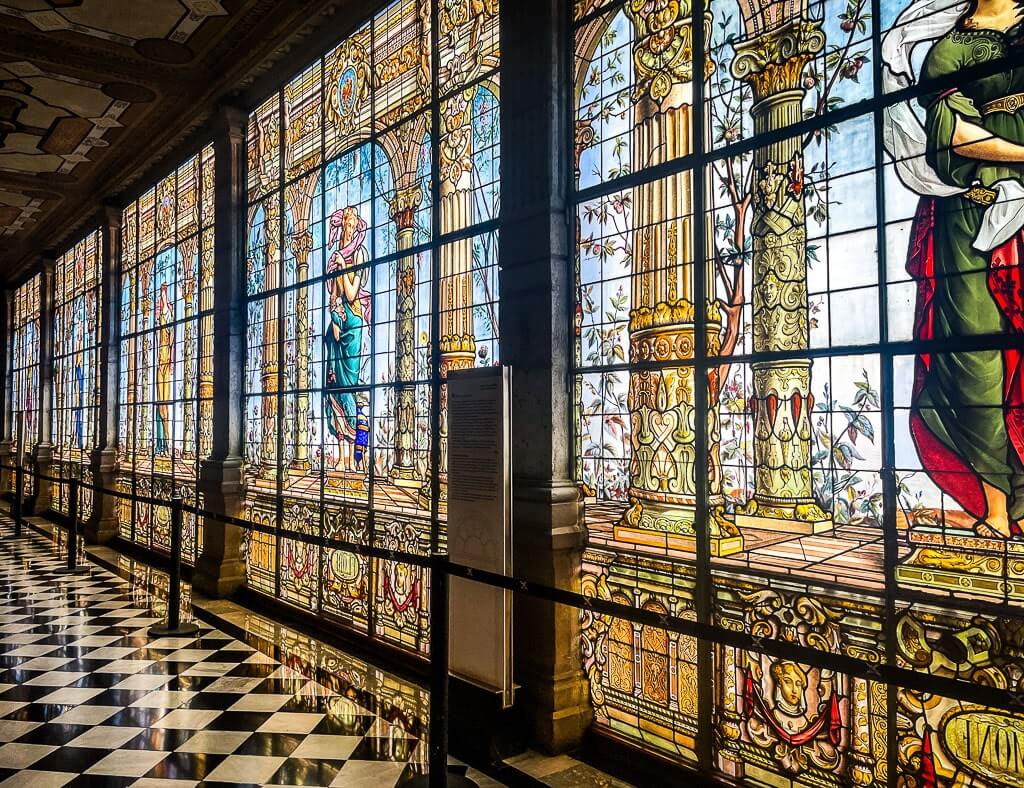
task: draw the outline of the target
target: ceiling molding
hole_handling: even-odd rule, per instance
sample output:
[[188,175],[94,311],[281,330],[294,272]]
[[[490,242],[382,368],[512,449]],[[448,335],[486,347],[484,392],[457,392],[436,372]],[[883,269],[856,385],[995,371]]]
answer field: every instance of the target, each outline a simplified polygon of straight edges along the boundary
[[[297,0],[287,3],[270,0],[222,0],[226,15],[206,17],[186,42],[196,55],[191,62],[179,66],[147,61],[133,47],[63,30],[43,33],[24,20],[2,17],[4,30],[0,35],[0,63],[26,62],[24,81],[32,83],[33,67],[91,86],[117,105],[118,116],[114,120],[99,118],[106,128],[102,136],[86,135],[86,153],[64,153],[84,124],[64,123],[63,146],[57,148],[67,163],[60,171],[20,171],[3,163],[9,149],[0,147],[0,191],[37,194],[16,231],[0,226],[0,279],[17,280],[38,263],[41,248],[66,247],[91,225],[104,202],[124,203],[208,141],[212,115],[222,103],[249,106],[253,89],[271,91],[376,10],[383,0]],[[14,156],[14,164],[25,168],[25,157]],[[53,110],[76,114],[73,108]],[[105,0],[131,4],[135,0]],[[0,196],[0,208],[9,207]],[[37,144],[40,156],[47,155]]]

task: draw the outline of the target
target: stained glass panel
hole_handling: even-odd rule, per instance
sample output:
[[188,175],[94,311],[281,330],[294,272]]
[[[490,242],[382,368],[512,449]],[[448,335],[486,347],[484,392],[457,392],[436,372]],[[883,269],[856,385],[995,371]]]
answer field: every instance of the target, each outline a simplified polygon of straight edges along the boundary
[[708,703],[695,706],[697,752],[676,745],[695,729],[668,694],[644,689],[644,646],[653,652],[648,677],[673,660],[673,643],[633,625],[584,616],[583,664],[590,675],[597,731],[625,736],[744,785],[1023,785],[1020,763],[986,748],[998,736],[1000,753],[1015,752],[1020,719],[959,697],[885,685],[825,664],[832,653],[979,684],[1015,688],[1016,658],[990,644],[1017,631],[1013,609],[1020,599],[1021,439],[1020,354],[1021,149],[1019,68],[1010,54],[1020,35],[1017,10],[999,16],[978,4],[920,0],[781,2],[709,0],[699,37],[684,3],[574,3],[576,216],[576,456],[588,534],[584,583],[594,594],[638,607],[680,598],[679,577],[693,577],[697,621],[804,649],[790,659],[716,643],[710,662],[697,661],[698,684],[714,684]]
[[[427,552],[441,534],[446,508],[446,446],[444,377],[449,370],[498,363],[497,237],[499,152],[498,9],[494,0],[478,4],[443,4],[434,21],[430,0],[396,0],[302,71],[256,109],[250,117],[247,261],[246,461],[249,516],[271,524],[277,533],[250,537],[248,547],[250,584],[293,604],[326,613],[355,628],[411,650],[425,650],[430,639],[426,624],[427,578],[422,570],[396,562],[370,562],[340,548],[321,549],[293,537],[299,534]],[[436,445],[430,441],[435,418],[442,425]]]
[[[52,476],[83,479],[91,451],[96,447],[99,387],[100,306],[103,257],[101,232],[97,229],[86,236],[57,259],[54,272],[53,375],[51,416],[52,422],[51,436],[54,446]],[[68,484],[56,484],[52,492],[53,508],[62,513],[68,513]],[[83,490],[79,502],[78,515],[84,519],[91,513],[92,491]]]
[[[128,206],[122,214],[121,285],[121,373],[119,411],[119,486],[136,493],[168,500],[177,495],[192,506],[200,502],[196,486],[200,460],[209,452],[212,438],[213,354],[213,216],[211,208],[214,160],[211,146],[191,158]],[[170,549],[170,507],[122,501],[118,508],[121,535],[145,547],[164,552]],[[201,546],[195,516],[185,515],[183,539],[185,561],[194,561]]]
[[[11,383],[11,436],[13,440],[12,453],[19,464],[27,464],[38,439],[39,420],[40,302],[41,275],[35,275],[13,290],[12,301],[11,326],[12,330],[9,348]],[[34,487],[31,478],[26,475],[24,492],[29,493]]]

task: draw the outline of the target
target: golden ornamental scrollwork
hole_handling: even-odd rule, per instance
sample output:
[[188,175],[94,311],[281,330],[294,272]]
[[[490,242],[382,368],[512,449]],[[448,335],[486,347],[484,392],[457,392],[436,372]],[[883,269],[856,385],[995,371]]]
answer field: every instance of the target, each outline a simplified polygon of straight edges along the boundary
[[806,64],[825,47],[825,38],[820,22],[796,19],[752,38],[737,42],[731,68],[733,76],[750,84],[754,92],[755,99],[759,101],[785,91],[800,89],[802,73]]
[[440,342],[441,353],[458,353],[465,352],[474,353],[476,347],[474,337],[470,334],[462,335],[449,335],[441,337]]
[[[684,324],[693,324],[695,316],[695,308],[693,302],[683,297],[672,301],[660,301],[653,306],[641,306],[630,310],[629,330],[633,332],[660,326],[678,326]],[[708,304],[706,318],[710,328],[720,325],[721,321],[721,304],[717,301],[713,301]]]
[[475,89],[467,88],[448,99],[442,107],[441,120],[443,131],[440,141],[440,155],[441,180],[456,185],[464,173],[472,171],[472,128],[471,119],[472,105]]
[[304,264],[313,248],[313,242],[312,233],[307,230],[294,233],[290,239],[290,247],[293,254],[299,264]]
[[418,184],[409,187],[397,190],[393,198],[389,202],[389,208],[390,216],[400,230],[413,227],[415,213],[419,208],[422,202],[422,187]]
[[356,127],[361,110],[369,94],[371,79],[369,56],[364,46],[356,40],[348,39],[334,51],[327,66],[327,100],[325,113],[328,121],[334,125],[339,135],[344,136],[352,132]]
[[[781,769],[790,774],[801,774],[812,768],[830,772],[842,767],[844,753],[851,748],[850,704],[856,699],[844,676],[828,670],[748,651],[740,652],[737,667],[741,684],[737,695],[743,733],[750,742],[770,753]],[[768,587],[739,593],[745,630],[756,637],[793,643],[832,653],[842,653],[844,646],[840,625],[844,612],[806,594],[788,594]]]
[[[667,96],[676,84],[692,82],[693,76],[692,60],[693,56],[691,5],[674,0],[630,0],[625,10],[634,26],[633,64],[636,77],[635,98],[649,98],[659,102]],[[704,79],[711,75],[715,67],[709,58],[704,65]],[[705,19],[705,39],[710,28],[710,14]]]

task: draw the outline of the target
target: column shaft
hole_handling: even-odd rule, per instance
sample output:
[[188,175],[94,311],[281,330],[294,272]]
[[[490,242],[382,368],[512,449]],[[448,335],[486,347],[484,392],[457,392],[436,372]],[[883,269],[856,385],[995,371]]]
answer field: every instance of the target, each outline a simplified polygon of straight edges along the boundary
[[[502,166],[500,256],[500,352],[503,362],[512,366],[512,457],[515,573],[528,579],[579,591],[584,534],[578,491],[573,479],[571,423],[574,414],[570,341],[572,283],[569,264],[569,220],[565,200],[571,152],[566,144],[571,84],[568,74],[567,0],[522,0],[501,4],[503,75],[501,109]],[[593,715],[579,651],[580,625],[578,610],[520,596],[515,599],[515,639],[530,646],[515,650],[515,678],[522,688],[517,698],[532,726],[534,744],[547,751],[564,751],[579,743]]]
[[[309,366],[310,356],[309,352],[310,330],[308,308],[309,288],[303,285],[296,291],[296,407],[293,442],[295,454],[290,467],[300,471],[308,471],[311,467],[309,456]],[[312,234],[307,230],[295,234],[292,238],[292,251],[295,257],[296,271],[296,281],[301,284],[308,280],[309,266],[309,255],[312,249]]]
[[[199,487],[203,508],[230,516],[239,516],[243,499],[242,449],[244,412],[242,404],[245,356],[245,254],[246,250],[245,115],[241,110],[225,107],[220,110],[214,141],[215,160],[214,195],[215,225],[213,313],[213,387],[211,453],[201,461]],[[245,566],[241,551],[242,529],[212,517],[203,520],[202,552],[197,560],[193,580],[193,587],[209,596],[226,596],[245,582]]]
[[[14,428],[12,412],[13,382],[12,368],[13,316],[13,290],[5,289],[2,304],[2,322],[4,338],[0,353],[2,353],[3,385],[0,394],[3,399],[0,408],[0,465],[9,466],[14,462],[13,449]],[[0,466],[0,494],[6,494],[13,489],[13,472]]]
[[[423,481],[416,466],[415,453],[415,387],[412,383],[416,377],[415,361],[416,259],[414,255],[404,255],[398,259],[396,289],[396,379],[398,383],[395,407],[395,457],[390,476],[393,483],[400,486],[419,487]],[[395,222],[397,249],[400,253],[412,248],[415,237],[415,215],[422,198],[419,183],[412,186],[397,190],[395,199],[391,206],[391,218]]]
[[[759,147],[754,151],[755,191],[752,202],[753,272],[753,342],[755,352],[802,351],[809,347],[805,212],[803,194],[803,153],[801,136],[790,136]],[[805,359],[753,362],[755,495],[737,517],[737,524],[767,529],[815,533],[832,528],[830,517],[815,501],[810,463],[812,430],[811,425],[810,361]],[[737,45],[733,73],[751,84],[756,102],[752,110],[755,135],[765,135],[801,121],[804,90],[799,86],[805,64],[825,45],[819,25],[798,18]]]
[[[120,304],[120,281],[118,266],[121,254],[121,211],[113,206],[106,206],[101,226],[102,258],[100,302],[101,317],[100,324],[101,333],[97,361],[98,408],[96,445],[91,455],[93,483],[102,488],[109,489],[116,487],[118,428]],[[87,540],[93,544],[109,542],[118,532],[117,497],[95,492],[92,513],[84,529]]]
[[[264,301],[262,384],[263,398],[261,404],[262,437],[260,455],[262,460],[261,477],[272,480],[276,479],[279,465],[277,436],[279,375],[278,339],[279,328],[277,296],[271,296]],[[265,201],[266,211],[264,226],[265,255],[264,260],[265,291],[269,293],[276,291],[280,283],[279,237],[280,217],[279,196],[272,195]]]

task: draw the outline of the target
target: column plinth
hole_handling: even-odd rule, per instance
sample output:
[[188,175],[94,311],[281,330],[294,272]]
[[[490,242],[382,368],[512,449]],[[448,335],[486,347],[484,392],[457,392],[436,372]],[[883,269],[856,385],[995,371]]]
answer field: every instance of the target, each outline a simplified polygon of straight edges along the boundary
[[[118,499],[114,496],[96,492],[94,496],[93,513],[84,526],[84,536],[89,544],[106,544],[119,534],[119,525],[117,511]],[[118,466],[117,453],[114,448],[95,449],[90,455],[90,465],[94,484],[103,489],[115,489],[116,479]]]
[[[242,547],[244,531],[241,527],[207,516],[203,521],[203,538],[202,551],[196,562],[192,580],[194,588],[209,597],[218,598],[229,596],[246,583],[246,570]],[[205,460],[201,463],[198,486],[203,508],[237,518],[241,514],[245,491],[242,460],[238,457],[225,460]]]

